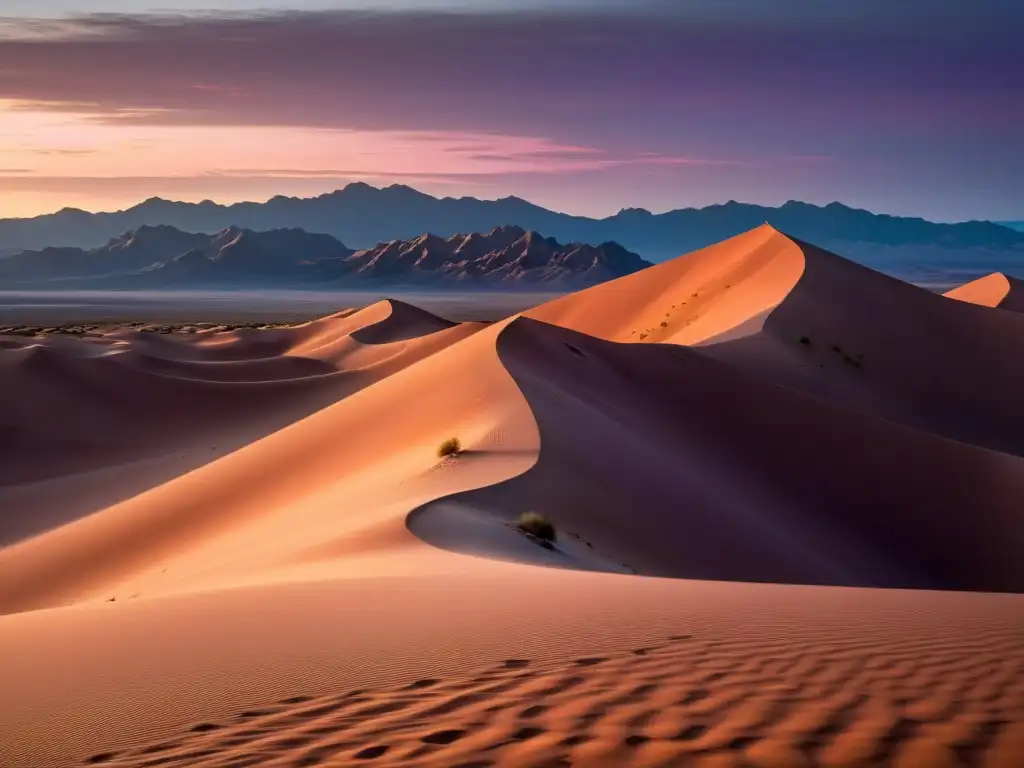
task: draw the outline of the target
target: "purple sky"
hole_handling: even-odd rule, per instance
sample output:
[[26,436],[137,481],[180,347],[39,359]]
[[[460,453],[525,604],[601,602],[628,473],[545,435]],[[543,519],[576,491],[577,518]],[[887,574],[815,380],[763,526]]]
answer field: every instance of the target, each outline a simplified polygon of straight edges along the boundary
[[[465,0],[452,9],[437,1],[375,14],[356,9],[302,10],[327,3],[296,0],[281,11],[88,16],[91,3],[65,0],[34,5],[39,16],[78,11],[73,20],[32,21],[32,7],[16,5],[0,46],[0,215],[19,215],[65,204],[101,209],[151,195],[226,200],[323,192],[357,178],[386,184],[397,180],[434,193],[491,197],[514,193],[560,210],[602,215],[630,205],[657,210],[735,200],[776,204],[792,198],[818,202],[841,201],[879,211],[941,219],[1024,218],[1024,13],[1011,2],[811,2],[807,0],[695,2],[569,3],[549,9]],[[145,11],[146,4],[124,0],[119,11]]]

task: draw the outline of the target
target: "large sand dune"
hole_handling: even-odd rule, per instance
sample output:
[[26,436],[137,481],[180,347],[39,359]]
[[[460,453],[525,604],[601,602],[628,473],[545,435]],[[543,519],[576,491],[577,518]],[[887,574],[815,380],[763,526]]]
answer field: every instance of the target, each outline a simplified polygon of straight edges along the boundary
[[135,331],[119,332],[100,340],[51,337],[44,340],[9,337],[0,353],[0,441],[5,459],[0,465],[0,546],[103,507],[205,464],[367,386],[475,332],[482,326],[470,322],[456,326],[399,302],[381,302],[357,312],[343,313],[290,329],[250,332],[202,333],[178,339]]
[[[1015,340],[1024,336],[1024,319],[1012,313],[948,300],[863,269],[765,226],[711,248],[556,301],[492,326],[454,325],[404,304],[386,302],[293,328],[173,338],[127,331],[99,340],[7,341],[0,351],[6,464],[0,483],[0,766],[224,766],[263,765],[570,766],[1020,765],[1024,755],[1024,522],[1024,409],[1018,403],[1024,375]],[[531,508],[551,516],[560,532],[553,548],[541,547],[508,524]],[[441,460],[435,448],[454,435],[466,450]]]
[[[1024,317],[949,301],[926,290],[883,275],[785,235],[765,225],[743,235],[645,271],[549,303],[527,313],[531,317],[613,341],[667,342],[699,345],[702,354],[726,362],[750,376],[789,387],[843,407],[988,448],[1024,455],[1024,409],[1020,405],[1024,358],[1017,351],[1024,343]],[[978,397],[978,380],[984,381],[984,396]]]
[[998,308],[1016,312],[1024,312],[1024,281],[1001,273],[994,273],[987,276],[973,281],[946,292],[945,296],[981,306]]

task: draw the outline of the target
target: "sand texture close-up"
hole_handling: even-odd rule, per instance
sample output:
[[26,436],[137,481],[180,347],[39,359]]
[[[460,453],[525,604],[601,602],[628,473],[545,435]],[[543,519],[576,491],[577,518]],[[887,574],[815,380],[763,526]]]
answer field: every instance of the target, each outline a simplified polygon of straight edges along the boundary
[[[849,766],[1008,768],[1024,765],[1024,323],[1018,281],[996,274],[940,295],[867,269],[765,225],[726,241],[492,322],[452,322],[405,302],[386,300],[306,322],[189,325],[187,332],[125,324],[47,333],[0,333],[0,762],[2,768],[322,766],[524,767]],[[519,527],[531,511],[552,524],[553,531]]]

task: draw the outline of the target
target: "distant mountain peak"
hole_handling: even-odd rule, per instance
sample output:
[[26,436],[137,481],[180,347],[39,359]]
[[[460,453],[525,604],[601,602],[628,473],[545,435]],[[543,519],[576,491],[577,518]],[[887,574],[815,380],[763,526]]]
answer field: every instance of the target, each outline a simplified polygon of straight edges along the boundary
[[180,243],[183,237],[196,237],[169,225],[159,224],[143,224],[133,229],[125,232],[109,241],[106,247],[117,248],[134,248],[155,246],[164,243]]
[[368,279],[407,282],[457,281],[461,283],[540,283],[569,286],[581,286],[632,273],[650,264],[615,243],[607,243],[597,246],[575,243],[563,246],[537,232],[514,226],[498,226],[485,233],[458,233],[446,239],[428,232],[408,241],[390,241],[356,253],[349,261],[355,274]]
[[490,229],[489,235],[513,235],[518,238],[526,235],[527,231],[522,227],[515,225],[500,225]]
[[384,192],[389,192],[393,194],[400,194],[419,197],[431,197],[407,185],[395,183],[397,184],[392,184],[378,190]]
[[352,182],[337,190],[324,197],[342,199],[340,200],[359,198],[373,199],[378,197],[382,194],[383,190],[364,182]]
[[141,233],[164,233],[181,232],[177,228],[167,224],[142,224],[133,230],[128,232]]
[[550,214],[558,216],[567,216],[567,214],[557,214],[525,199],[514,195],[510,195],[491,201],[474,198],[460,198],[477,205],[482,204],[499,207],[502,210],[517,215]]
[[144,200],[135,207],[141,209],[160,207],[178,204],[173,201],[158,196],[154,196]]
[[[986,264],[988,271],[1018,262],[1024,247],[1024,232],[990,222],[943,224],[912,218],[882,215],[832,202],[823,207],[792,200],[776,208],[733,201],[701,208],[683,208],[662,213],[627,207],[614,215],[598,219],[553,212],[512,194],[493,201],[467,197],[433,197],[401,183],[381,189],[359,180],[340,189],[310,198],[274,196],[266,203],[245,202],[228,205],[174,202],[155,196],[127,210],[96,214],[68,209],[42,217],[0,220],[0,257],[49,246],[95,248],[143,224],[167,224],[186,232],[218,233],[231,225],[259,232],[283,227],[330,235],[351,246],[367,248],[381,242],[415,237],[426,231],[447,239],[459,233],[496,233],[502,237],[522,237],[528,231],[541,232],[562,242],[616,242],[633,251],[660,260],[712,244],[769,221],[798,238],[848,253],[843,244],[852,244],[854,250],[884,245],[884,258],[914,259],[936,247],[947,261],[971,249],[1007,252],[1003,262]],[[472,238],[469,243],[475,250],[480,239]]]

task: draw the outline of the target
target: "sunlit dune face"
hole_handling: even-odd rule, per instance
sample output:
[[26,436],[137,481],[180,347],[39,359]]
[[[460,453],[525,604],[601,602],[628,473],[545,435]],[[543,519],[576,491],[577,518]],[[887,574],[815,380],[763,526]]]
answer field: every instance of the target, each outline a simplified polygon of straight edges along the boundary
[[[228,126],[147,124],[142,115],[108,115],[28,103],[0,102],[3,115],[0,143],[0,206],[6,216],[31,215],[65,204],[74,204],[83,197],[127,203],[138,199],[131,180],[142,182],[158,178],[170,180],[174,197],[187,200],[207,197],[212,183],[222,200],[250,198],[253,178],[319,182],[324,191],[334,188],[339,177],[386,182],[409,178],[423,180],[514,173],[554,173],[603,169],[618,162],[591,148],[561,145],[543,138],[460,132],[344,130],[288,126]],[[190,193],[187,181],[204,180],[202,188]],[[60,179],[59,190],[51,181]]]

